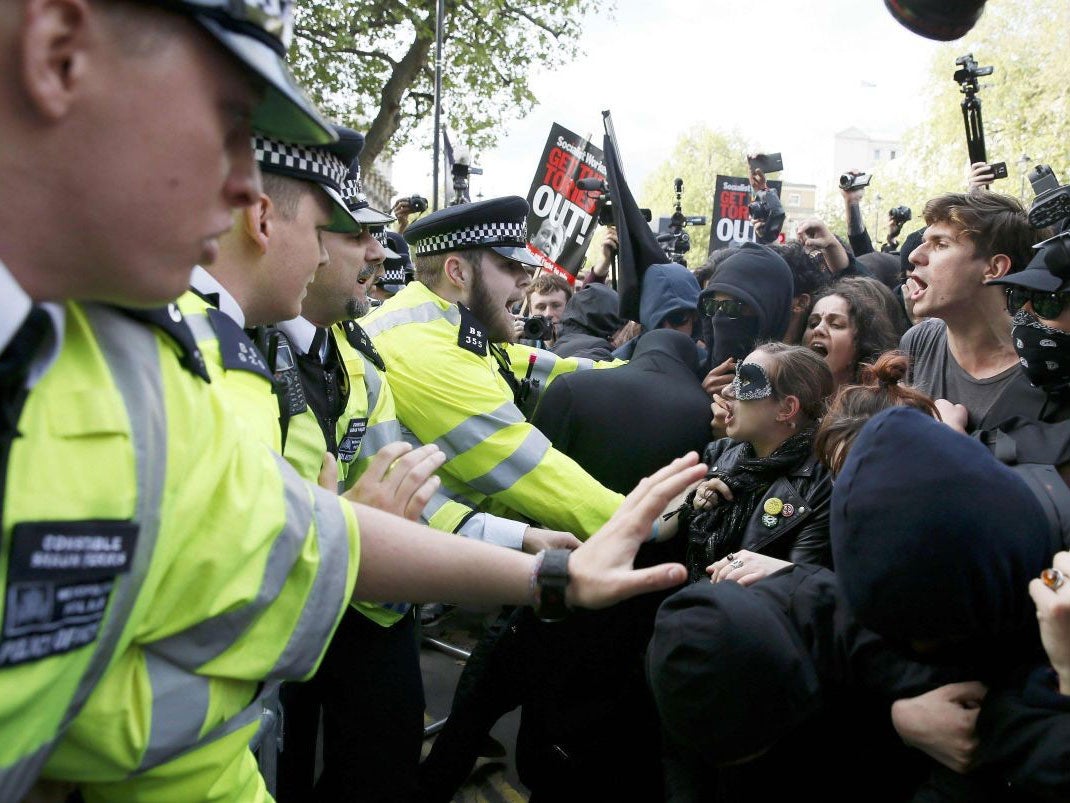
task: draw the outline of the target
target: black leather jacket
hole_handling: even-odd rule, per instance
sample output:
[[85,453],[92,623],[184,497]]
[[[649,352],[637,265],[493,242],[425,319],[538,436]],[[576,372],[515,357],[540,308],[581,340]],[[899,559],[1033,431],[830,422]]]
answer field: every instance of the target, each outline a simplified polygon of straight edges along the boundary
[[[831,476],[825,466],[812,456],[790,473],[774,480],[749,519],[740,548],[801,564],[817,565],[832,568],[832,560],[829,536],[829,511],[832,488]],[[703,460],[709,467],[710,472],[727,470],[736,464],[742,455],[744,443],[727,438],[722,438],[709,444],[704,451]],[[766,527],[762,520],[764,502],[774,497],[793,506],[795,512],[791,517],[779,516],[775,527]]]

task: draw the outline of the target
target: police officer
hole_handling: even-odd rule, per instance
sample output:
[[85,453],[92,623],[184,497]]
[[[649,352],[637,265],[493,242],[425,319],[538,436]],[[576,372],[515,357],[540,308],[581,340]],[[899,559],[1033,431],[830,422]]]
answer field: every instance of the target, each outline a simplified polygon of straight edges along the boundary
[[[20,0],[0,6],[0,281],[0,370],[3,411],[3,525],[0,550],[0,799],[21,799],[37,777],[80,783],[86,799],[262,799],[265,790],[246,747],[260,711],[255,699],[265,680],[310,675],[353,588],[360,559],[360,596],[530,602],[532,586],[555,604],[563,582],[526,556],[459,541],[427,538],[417,526],[315,489],[248,437],[210,389],[199,351],[176,309],[144,310],[181,294],[193,264],[212,262],[233,207],[255,203],[258,185],[249,142],[252,127],[288,140],[327,141],[332,133],[297,91],[283,63],[288,8],[201,0],[178,0],[167,5],[76,0]],[[629,574],[618,544],[643,538],[658,504],[696,471],[659,475],[615,523],[614,532],[572,555],[564,601],[597,606],[649,586],[679,581],[679,567]],[[139,312],[71,299],[138,304]]]
[[[322,705],[324,734],[323,774],[317,786],[317,797],[404,800],[413,797],[423,731],[423,695],[413,617],[408,604],[356,603],[347,613],[315,679],[302,689],[286,689],[287,748],[283,751],[279,799],[305,799],[315,755],[306,755],[302,767],[296,767],[294,743],[315,744],[316,717],[300,717],[297,708],[318,712]],[[324,448],[337,457],[341,488],[360,487],[382,471],[368,463],[403,440],[385,365],[356,319],[368,311],[368,281],[388,253],[380,239],[388,216],[371,208],[361,188],[358,162],[354,159],[346,199],[361,228],[356,232],[323,234],[329,262],[319,269],[302,304],[302,316],[278,324],[283,341],[295,356],[307,409],[290,419],[284,455],[304,477],[315,476]],[[548,538],[575,547],[580,543],[568,533],[549,533],[530,528],[526,524],[482,513],[437,494],[424,509],[421,519],[438,529],[497,544],[521,547],[526,535],[530,546]],[[296,722],[305,722],[305,737],[295,736]]]
[[548,440],[525,420],[520,406],[530,406],[536,391],[560,372],[593,365],[590,361],[560,359],[548,352],[511,344],[516,338],[511,308],[522,300],[537,260],[526,247],[527,202],[516,196],[450,207],[426,216],[406,228],[405,237],[415,253],[417,279],[368,315],[363,324],[388,365],[400,421],[423,443],[436,443],[448,455],[442,473],[446,491],[479,507],[487,498],[527,518],[585,538],[603,525],[621,503],[622,496],[603,487],[568,457],[553,449]]

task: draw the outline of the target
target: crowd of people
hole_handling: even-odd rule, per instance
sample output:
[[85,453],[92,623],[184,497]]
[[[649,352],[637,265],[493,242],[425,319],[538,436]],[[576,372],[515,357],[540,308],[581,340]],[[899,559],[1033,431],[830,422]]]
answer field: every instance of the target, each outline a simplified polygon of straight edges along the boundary
[[[974,165],[968,190],[933,197],[899,250],[876,254],[857,213],[860,190],[844,190],[848,239],[819,219],[803,221],[788,242],[723,249],[696,271],[671,261],[626,266],[641,277],[637,321],[623,316],[610,265],[623,251],[612,228],[582,282],[544,272],[528,245],[526,200],[512,195],[413,216],[408,200],[386,213],[370,205],[360,180],[361,133],[323,119],[287,72],[288,8],[213,0],[16,0],[0,7],[0,723],[0,799],[41,801],[312,800],[449,801],[466,778],[495,720],[519,706],[518,771],[533,800],[770,800],[788,794],[827,800],[1070,800],[1070,233],[1033,229],[1019,201],[988,190],[986,166]],[[507,606],[465,664],[447,723],[421,765],[424,706],[414,605],[429,602]]]

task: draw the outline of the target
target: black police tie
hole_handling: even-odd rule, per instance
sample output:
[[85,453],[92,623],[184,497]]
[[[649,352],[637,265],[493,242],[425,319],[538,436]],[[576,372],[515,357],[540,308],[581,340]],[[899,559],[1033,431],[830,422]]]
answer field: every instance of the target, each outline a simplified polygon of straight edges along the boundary
[[313,358],[316,362],[321,364],[324,362],[323,349],[326,340],[327,332],[325,328],[317,327],[308,352],[309,356]]
[[48,313],[44,309],[34,306],[12,339],[0,355],[0,436],[9,436],[14,433],[20,411],[26,396],[25,386],[32,360],[38,349],[47,336],[52,326]]

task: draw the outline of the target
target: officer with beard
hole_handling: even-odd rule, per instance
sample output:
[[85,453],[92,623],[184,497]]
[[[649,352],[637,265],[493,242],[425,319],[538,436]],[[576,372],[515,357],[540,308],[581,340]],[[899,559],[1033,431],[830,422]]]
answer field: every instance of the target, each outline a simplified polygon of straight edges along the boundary
[[[592,366],[590,361],[561,359],[548,352],[516,345],[512,308],[523,299],[537,261],[527,247],[526,200],[513,196],[451,207],[426,216],[406,229],[405,238],[415,253],[416,279],[362,321],[388,368],[399,419],[422,443],[436,443],[448,457],[440,472],[446,492],[477,507],[489,498],[526,518],[586,539],[612,515],[623,498],[599,484],[572,460],[551,447],[547,438],[525,420],[522,410],[540,388],[564,372]],[[521,544],[503,544],[532,551],[563,544],[561,534],[537,543],[528,533]]]

